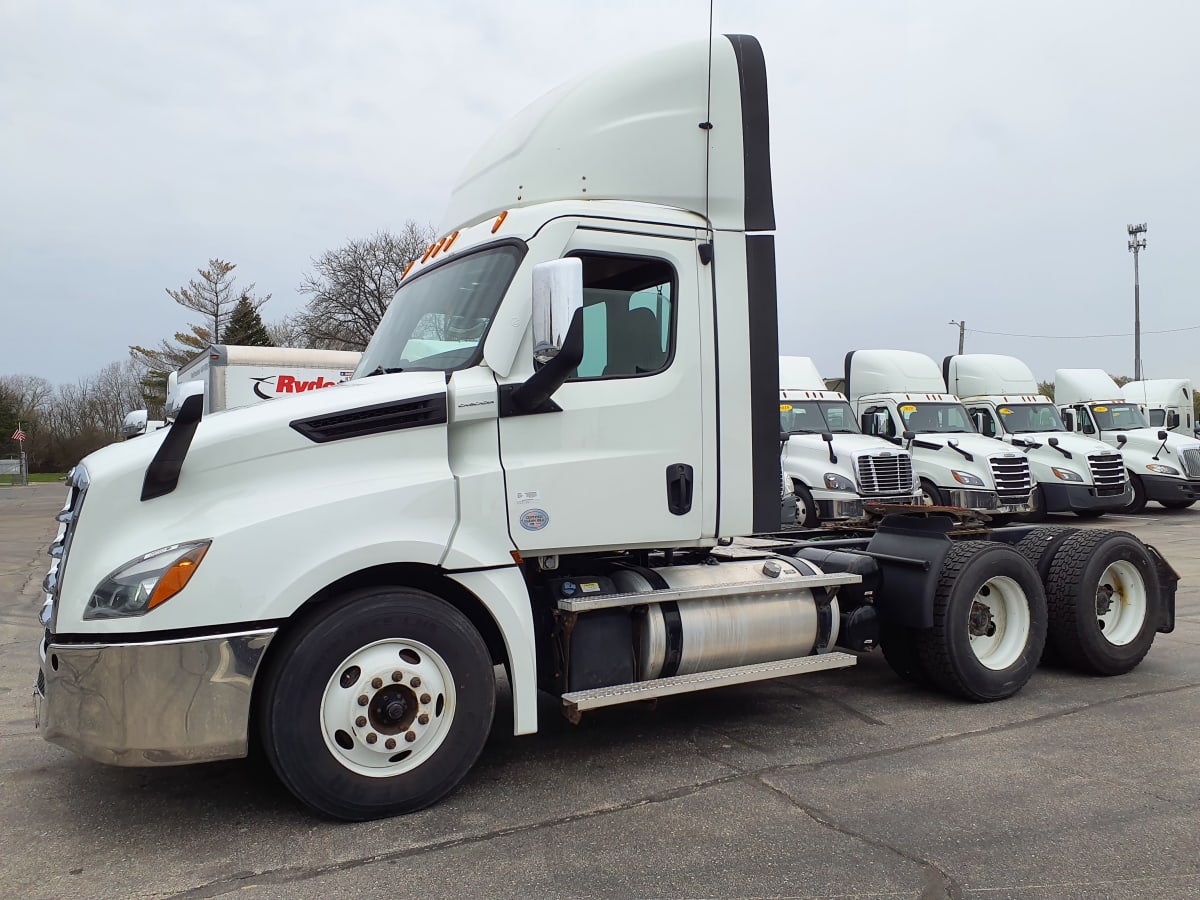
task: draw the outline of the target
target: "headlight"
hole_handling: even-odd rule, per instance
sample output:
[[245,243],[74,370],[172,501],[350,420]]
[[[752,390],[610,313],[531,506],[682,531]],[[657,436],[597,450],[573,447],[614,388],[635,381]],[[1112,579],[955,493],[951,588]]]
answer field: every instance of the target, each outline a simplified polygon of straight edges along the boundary
[[142,616],[183,590],[203,558],[211,542],[206,540],[172,545],[152,552],[127,563],[108,576],[97,586],[89,600],[83,616],[84,620]]
[[1082,476],[1072,470],[1056,467],[1052,467],[1053,474],[1060,480],[1071,482],[1083,482]]
[[1177,476],[1180,475],[1180,471],[1174,467],[1162,464],[1149,464],[1145,467],[1150,471],[1160,474]]
[[957,470],[952,470],[951,474],[958,483],[968,486],[979,487],[984,487],[985,483],[982,479],[975,475],[970,473]]
[[855,492],[856,488],[853,482],[849,479],[837,473],[825,473],[823,477],[825,487],[830,490],[848,492]]

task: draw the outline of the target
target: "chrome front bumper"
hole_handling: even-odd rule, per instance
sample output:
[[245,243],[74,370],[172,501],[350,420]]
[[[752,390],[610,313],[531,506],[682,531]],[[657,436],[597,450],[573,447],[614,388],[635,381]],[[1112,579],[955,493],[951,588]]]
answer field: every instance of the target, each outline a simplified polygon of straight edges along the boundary
[[903,495],[896,497],[858,497],[851,499],[815,499],[821,521],[848,520],[864,518],[864,509],[867,504],[909,505],[920,505],[920,495]]
[[103,763],[121,766],[175,765],[246,756],[253,680],[275,628],[207,637],[142,643],[70,644],[46,644],[41,676],[34,691],[38,723],[46,740]]
[[1003,504],[997,492],[948,488],[939,486],[938,490],[942,494],[944,505],[966,509],[981,510],[991,514],[1024,514],[1032,511],[1032,500],[1028,498],[1024,504]]

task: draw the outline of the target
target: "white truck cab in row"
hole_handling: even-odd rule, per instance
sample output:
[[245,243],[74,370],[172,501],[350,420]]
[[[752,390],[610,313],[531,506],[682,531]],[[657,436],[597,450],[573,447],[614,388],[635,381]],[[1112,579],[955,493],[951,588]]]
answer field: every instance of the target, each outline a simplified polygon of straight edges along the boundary
[[1140,512],[1150,500],[1170,509],[1190,507],[1200,496],[1200,441],[1162,428],[1151,428],[1138,403],[1124,398],[1112,378],[1101,369],[1057,369],[1055,375],[1055,401],[1068,430],[1095,438],[1121,450],[1129,476],[1133,499],[1123,508],[1127,512]]
[[1190,379],[1154,379],[1128,382],[1120,387],[1121,396],[1127,401],[1137,404],[1151,427],[1162,428],[1191,438],[1196,436],[1195,431],[1193,389]]
[[846,392],[855,409],[865,433],[879,435],[910,450],[927,505],[960,507],[997,515],[1031,513],[1034,482],[1026,454],[999,440],[978,434],[966,409],[955,395],[948,393],[939,367],[930,357],[913,351],[876,349],[851,351],[845,358]]
[[961,399],[980,434],[1001,440],[1025,452],[1036,482],[1035,513],[1071,511],[1083,517],[1094,517],[1126,507],[1133,498],[1121,453],[1098,440],[1068,432],[1052,402],[1039,394],[1038,384],[1030,369],[1016,357],[988,354],[968,354],[945,357],[943,368],[946,388]]
[[865,502],[889,504],[916,504],[921,502],[920,486],[913,470],[910,452],[881,439],[861,433],[855,414],[843,394],[828,389],[809,357],[780,356],[780,431],[789,435],[782,454],[783,470],[792,483],[797,502],[796,524],[811,527],[823,522],[861,518]]

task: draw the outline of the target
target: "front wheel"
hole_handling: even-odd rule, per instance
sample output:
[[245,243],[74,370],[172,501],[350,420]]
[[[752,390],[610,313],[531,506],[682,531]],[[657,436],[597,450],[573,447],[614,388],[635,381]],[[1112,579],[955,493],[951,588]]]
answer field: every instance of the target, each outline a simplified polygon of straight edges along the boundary
[[920,479],[921,503],[925,506],[945,506],[944,499],[939,489],[930,481],[926,479]]
[[1140,477],[1130,472],[1129,477],[1132,490],[1132,497],[1129,503],[1120,509],[1120,512],[1128,514],[1136,514],[1142,512],[1146,506],[1147,500],[1144,486]]
[[1002,699],[1016,693],[1032,676],[1043,650],[1046,634],[1046,597],[1037,571],[1018,550],[1006,544],[981,541],[964,541],[955,544],[947,556],[940,573],[933,606],[934,627],[916,633],[924,672],[942,689],[968,699],[983,702]]
[[793,481],[793,488],[796,499],[796,513],[795,524],[800,527],[811,528],[816,527],[820,522],[818,510],[810,489],[799,481]]
[[261,743],[278,777],[296,797],[320,813],[339,819],[358,821],[415,811],[436,802],[458,785],[479,756],[489,733],[495,706],[494,670],[486,645],[466,616],[443,600],[422,591],[374,587],[350,593],[326,605],[295,630],[282,636],[269,664],[258,706]]
[[1196,500],[1174,500],[1170,501],[1159,501],[1160,505],[1169,510],[1180,510],[1189,508],[1195,504]]

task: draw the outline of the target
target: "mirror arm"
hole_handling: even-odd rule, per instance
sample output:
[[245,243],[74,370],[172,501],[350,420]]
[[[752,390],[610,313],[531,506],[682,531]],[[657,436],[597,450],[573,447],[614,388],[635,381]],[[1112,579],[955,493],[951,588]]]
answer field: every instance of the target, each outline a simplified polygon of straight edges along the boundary
[[519,413],[532,413],[538,411],[562,385],[582,361],[584,352],[583,319],[582,308],[575,311],[559,352],[512,392],[511,399],[514,410]]

